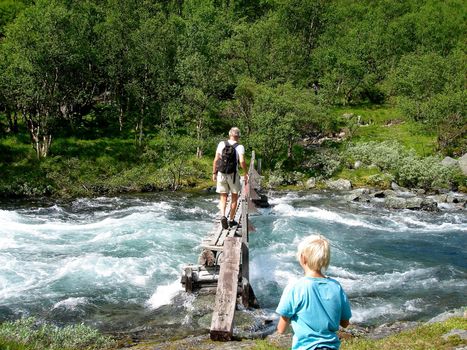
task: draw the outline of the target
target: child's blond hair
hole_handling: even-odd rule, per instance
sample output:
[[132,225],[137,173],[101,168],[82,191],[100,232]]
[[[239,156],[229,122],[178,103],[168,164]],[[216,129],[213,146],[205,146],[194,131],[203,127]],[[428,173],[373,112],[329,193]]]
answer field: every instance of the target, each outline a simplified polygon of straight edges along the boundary
[[320,235],[310,235],[302,240],[298,246],[297,257],[299,263],[302,256],[306,259],[306,264],[311,270],[318,271],[326,270],[328,268],[330,261],[330,245],[328,240],[324,236]]

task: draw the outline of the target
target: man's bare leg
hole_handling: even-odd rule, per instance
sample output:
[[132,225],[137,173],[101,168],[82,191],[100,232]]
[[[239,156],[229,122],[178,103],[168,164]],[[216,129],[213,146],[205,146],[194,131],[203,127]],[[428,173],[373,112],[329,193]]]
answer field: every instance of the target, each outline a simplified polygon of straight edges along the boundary
[[230,221],[232,221],[234,220],[238,202],[238,193],[232,193],[231,196],[231,204],[230,217]]
[[227,193],[220,193],[220,201],[219,205],[221,217],[224,216],[225,216],[226,208],[227,203],[228,195]]
[[221,193],[220,196],[220,201],[219,205],[221,216],[220,222],[223,229],[227,229],[228,227],[228,221],[225,214],[227,202],[228,194],[226,193]]

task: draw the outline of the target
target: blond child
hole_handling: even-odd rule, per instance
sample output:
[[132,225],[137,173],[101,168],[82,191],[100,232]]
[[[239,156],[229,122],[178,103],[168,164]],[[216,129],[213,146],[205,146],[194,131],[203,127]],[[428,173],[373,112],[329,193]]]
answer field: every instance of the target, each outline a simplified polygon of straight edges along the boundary
[[341,286],[336,280],[327,277],[322,273],[330,264],[330,248],[329,241],[321,235],[313,235],[305,238],[298,246],[297,258],[304,271],[305,276],[285,288],[276,311],[280,316],[277,330],[280,334],[285,332],[290,323],[294,332],[292,350],[339,349],[340,343],[337,333],[340,324],[344,328],[348,326],[351,315],[350,305],[347,297]]

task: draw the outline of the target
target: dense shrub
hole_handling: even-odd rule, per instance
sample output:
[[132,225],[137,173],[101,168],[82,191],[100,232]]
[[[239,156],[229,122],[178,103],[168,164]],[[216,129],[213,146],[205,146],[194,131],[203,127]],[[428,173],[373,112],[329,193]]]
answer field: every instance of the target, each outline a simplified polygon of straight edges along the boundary
[[358,160],[362,162],[362,164],[367,166],[374,165],[384,171],[393,169],[398,166],[402,159],[406,157],[408,153],[401,145],[396,142],[388,141],[382,142],[368,142],[351,145],[344,154],[347,161],[352,163]]
[[351,146],[346,150],[345,155],[348,162],[361,161],[364,166],[376,166],[387,173],[379,176],[375,176],[371,179],[376,185],[379,183],[386,183],[393,179],[403,186],[429,189],[436,188],[448,188],[455,187],[460,184],[462,177],[459,167],[447,167],[441,164],[441,159],[437,157],[419,157],[413,151],[409,151],[403,148],[399,143],[386,141],[381,143],[375,142],[360,143]]
[[267,186],[272,188],[283,185],[296,185],[303,182],[306,177],[302,172],[296,171],[291,172],[284,169],[281,162],[278,162],[275,167],[269,174],[267,178]]
[[322,149],[311,156],[302,166],[305,169],[313,173],[314,176],[325,179],[331,177],[342,167],[343,159],[342,155],[336,149],[330,148]]
[[403,160],[397,169],[394,169],[396,173],[396,178],[399,184],[409,187],[413,187],[429,189],[434,188],[449,188],[457,184],[460,171],[458,168],[452,167],[447,167],[442,165],[439,158],[435,157],[430,157],[422,158],[411,155]]

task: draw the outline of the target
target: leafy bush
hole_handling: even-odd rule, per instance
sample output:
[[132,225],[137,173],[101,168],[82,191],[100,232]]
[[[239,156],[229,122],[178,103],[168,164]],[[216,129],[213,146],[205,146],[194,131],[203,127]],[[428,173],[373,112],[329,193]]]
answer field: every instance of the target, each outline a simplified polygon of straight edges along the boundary
[[305,174],[298,171],[288,172],[282,169],[281,163],[278,163],[273,171],[271,171],[267,180],[267,185],[272,188],[283,185],[296,185],[303,182],[305,179]]
[[367,179],[367,181],[369,185],[374,186],[381,188],[388,188],[390,185],[395,179],[395,178],[392,174],[384,173],[380,173],[382,174],[378,174],[370,175]]
[[330,148],[328,149],[324,149],[312,155],[312,156],[308,161],[304,162],[303,167],[306,169],[312,169],[317,173],[313,174],[320,178],[329,178],[335,174],[342,167],[343,163],[343,158],[341,154],[335,149]]
[[398,166],[402,159],[406,157],[408,152],[399,144],[397,142],[389,141],[382,142],[369,142],[352,145],[345,151],[344,156],[346,157],[347,161],[352,163],[358,160],[362,162],[362,164],[367,166],[374,165],[384,171],[390,170]]
[[433,188],[449,188],[455,183],[460,170],[454,167],[447,167],[442,165],[439,158],[435,157],[420,158],[413,155],[410,155],[404,159],[396,170],[396,178],[399,183],[404,186],[422,188],[428,189]]
[[348,162],[360,160],[363,165],[370,166],[375,165],[388,174],[374,175],[368,179],[369,183],[374,182],[374,185],[386,184],[394,179],[401,185],[409,187],[413,187],[429,189],[436,188],[449,188],[460,184],[462,177],[460,170],[456,167],[447,167],[441,164],[441,159],[433,156],[424,158],[418,156],[412,151],[407,151],[399,143],[387,141],[379,143],[375,142],[361,143],[350,146],[345,153]]
[[62,328],[46,323],[40,323],[34,318],[24,318],[13,322],[6,322],[0,325],[0,347],[4,344],[12,344],[16,343],[25,345],[25,349],[32,350],[97,350],[112,349],[116,347],[116,342],[110,337],[102,335],[96,330],[82,324],[67,326]]

